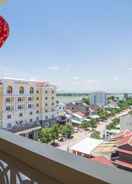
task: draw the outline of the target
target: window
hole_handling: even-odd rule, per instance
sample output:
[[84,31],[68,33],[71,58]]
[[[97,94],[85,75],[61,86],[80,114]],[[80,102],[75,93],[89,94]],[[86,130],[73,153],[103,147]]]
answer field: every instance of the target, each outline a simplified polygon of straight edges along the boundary
[[19,89],[19,94],[24,94],[24,87],[22,85]]
[[7,89],[7,94],[12,94],[13,93],[13,89],[12,86],[8,86]]
[[45,116],[45,119],[48,120],[48,116]]
[[54,97],[52,97],[52,100],[54,100]]
[[18,102],[21,102],[22,100],[23,99],[19,97],[18,100]]
[[36,104],[37,107],[39,107],[39,104]]
[[31,119],[28,121],[32,122],[34,120]]
[[48,106],[47,102],[45,105],[46,106]]
[[7,128],[11,128],[12,127],[11,123],[8,123],[7,126]]
[[30,112],[30,116],[31,115],[34,113]]
[[47,94],[48,92],[46,89],[45,93]]
[[30,104],[28,104],[28,108],[32,108],[32,105]]
[[7,119],[11,119],[11,115],[7,115]]
[[22,117],[24,115],[21,113],[20,112],[19,117]]
[[33,94],[34,92],[34,88],[32,87],[30,87],[30,94]]
[[36,114],[40,113],[38,112],[40,111],[36,111]]
[[45,110],[46,114],[48,111],[49,110]]
[[39,121],[39,117],[36,117],[36,120]]
[[6,106],[6,111],[10,111],[11,109],[11,107],[10,106]]
[[18,109],[22,109],[22,106],[20,105],[18,105]]
[[56,104],[52,103],[52,107],[53,106]]
[[6,98],[6,102],[11,102],[11,99],[10,98]]
[[32,98],[30,97],[28,97],[28,101],[32,101]]
[[54,94],[54,90],[52,90],[52,94]]
[[48,97],[45,97],[45,100],[48,100]]
[[39,97],[37,97],[36,100],[39,100]]
[[37,90],[36,93],[39,94],[39,90]]

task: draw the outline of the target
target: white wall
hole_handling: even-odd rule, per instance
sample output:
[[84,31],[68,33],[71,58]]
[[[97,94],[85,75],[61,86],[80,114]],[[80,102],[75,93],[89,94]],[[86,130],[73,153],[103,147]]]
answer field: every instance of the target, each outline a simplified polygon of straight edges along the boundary
[[125,115],[120,118],[120,124],[121,130],[123,130],[127,129],[132,130],[132,115],[128,114],[129,115]]

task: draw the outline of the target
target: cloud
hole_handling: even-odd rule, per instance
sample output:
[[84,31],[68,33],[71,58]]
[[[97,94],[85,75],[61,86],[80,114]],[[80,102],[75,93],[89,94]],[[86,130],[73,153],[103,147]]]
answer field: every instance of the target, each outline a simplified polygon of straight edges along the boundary
[[50,66],[49,65],[48,70],[56,71],[60,70],[60,67],[58,66]]
[[92,80],[86,80],[86,83],[90,84],[94,84],[98,81],[96,80],[94,80],[90,79]]
[[129,67],[128,70],[131,71],[132,71],[132,67]]
[[119,77],[118,76],[114,76],[113,80],[116,81],[120,80],[119,79]]
[[81,78],[79,76],[75,76],[74,75],[73,80],[77,81]]

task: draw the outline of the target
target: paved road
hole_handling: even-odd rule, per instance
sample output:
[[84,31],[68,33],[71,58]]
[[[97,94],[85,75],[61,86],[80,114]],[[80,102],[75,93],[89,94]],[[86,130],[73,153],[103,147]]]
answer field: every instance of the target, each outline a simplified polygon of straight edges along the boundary
[[[63,142],[59,142],[60,145],[56,148],[62,149],[60,150],[68,151],[70,147],[71,148],[74,145],[78,143],[82,140],[88,137],[90,137],[90,132],[86,131],[82,129],[79,129],[81,130],[77,133],[75,133],[73,138],[72,139],[68,139]],[[111,123],[113,119],[118,118],[124,115],[129,114],[127,113],[131,110],[129,109],[128,109],[124,111],[118,114],[117,114],[113,117],[111,117],[107,120],[103,122],[104,121],[99,122],[99,123],[96,129],[97,131],[101,132],[102,136],[103,135],[106,129],[106,126]]]
[[63,142],[58,143],[61,145],[56,148],[58,148],[65,151],[69,150],[69,148],[70,148],[74,145],[78,143],[82,140],[90,136],[90,133],[89,132],[82,129],[79,129],[81,130],[77,133],[74,133],[74,137],[72,139],[68,139]]
[[110,124],[111,123],[113,119],[117,118],[121,118],[120,117],[128,114],[131,110],[129,109],[125,110],[124,111],[120,113],[115,115],[115,116],[109,118],[105,121],[103,121],[99,122],[99,123],[96,129],[98,131],[102,134],[100,135],[103,135],[106,129],[106,126]]

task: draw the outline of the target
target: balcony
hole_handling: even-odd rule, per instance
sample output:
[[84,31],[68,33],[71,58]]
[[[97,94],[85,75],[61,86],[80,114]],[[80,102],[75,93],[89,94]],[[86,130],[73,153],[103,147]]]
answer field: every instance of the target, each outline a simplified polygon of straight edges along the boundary
[[75,156],[57,149],[45,144],[41,144],[23,137],[18,136],[4,130],[0,130],[0,184],[82,184],[125,184],[131,184],[132,178],[132,174],[126,171],[117,169],[116,167],[109,167],[101,165],[93,161],[83,158]]

